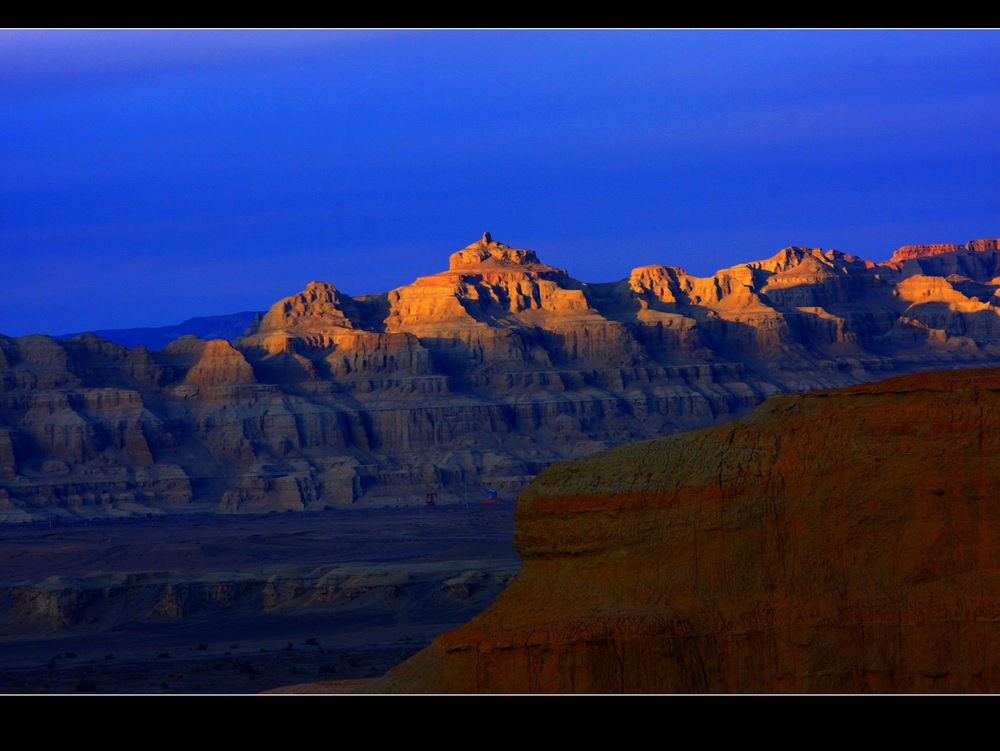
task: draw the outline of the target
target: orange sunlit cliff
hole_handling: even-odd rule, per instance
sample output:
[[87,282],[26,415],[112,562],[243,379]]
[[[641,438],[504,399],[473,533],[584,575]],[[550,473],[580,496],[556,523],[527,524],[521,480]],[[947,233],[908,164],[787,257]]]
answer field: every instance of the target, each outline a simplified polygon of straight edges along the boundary
[[448,268],[387,292],[352,297],[321,280],[276,303],[240,337],[230,341],[181,337],[157,352],[125,348],[89,333],[63,340],[40,335],[0,338],[0,521],[155,512],[165,508],[252,513],[337,506],[422,503],[427,492],[438,493],[438,503],[456,503],[486,487],[512,498],[541,468],[632,441],[698,428],[744,414],[772,394],[846,386],[907,372],[964,366],[1000,365],[1000,251],[996,240],[904,247],[880,264],[834,250],[796,247],[700,279],[670,265],[643,265],[616,282],[584,283],[541,261],[535,251],[513,248],[486,235],[450,255]]
[[466,625],[446,634],[364,690],[391,692],[851,692],[997,692],[1000,681],[1000,369],[910,375],[850,388],[772,397],[749,416],[705,429],[625,446],[546,469],[518,497],[515,543],[523,560],[522,571],[491,607]]

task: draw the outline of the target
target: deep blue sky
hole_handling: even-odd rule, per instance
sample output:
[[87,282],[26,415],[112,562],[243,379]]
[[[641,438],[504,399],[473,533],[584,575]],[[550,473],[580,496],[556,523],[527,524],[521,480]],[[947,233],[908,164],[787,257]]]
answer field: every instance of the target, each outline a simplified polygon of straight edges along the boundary
[[663,262],[705,277],[726,266],[766,258],[788,245],[833,248],[882,262],[901,244],[955,242],[1000,235],[1000,30],[552,31],[162,31],[0,30],[0,334],[15,335],[172,324],[193,316],[263,309],[319,278],[350,294],[385,291],[446,268],[448,255],[490,231],[496,240],[538,252],[540,259],[588,283],[624,278],[634,266]]

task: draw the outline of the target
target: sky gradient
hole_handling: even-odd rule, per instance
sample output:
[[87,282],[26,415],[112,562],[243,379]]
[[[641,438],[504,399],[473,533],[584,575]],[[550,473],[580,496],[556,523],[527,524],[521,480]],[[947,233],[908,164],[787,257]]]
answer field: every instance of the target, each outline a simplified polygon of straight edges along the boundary
[[956,242],[1000,235],[1000,30],[571,31],[567,30],[332,30],[326,31],[0,30],[0,333],[9,336],[176,324],[189,317],[265,309],[314,280],[328,281],[350,295],[389,290],[446,268],[449,255],[490,231],[497,241],[537,251],[540,259],[587,283],[622,279],[636,266],[662,262],[704,277],[731,265],[767,258],[789,245],[832,248],[881,262],[902,244]]

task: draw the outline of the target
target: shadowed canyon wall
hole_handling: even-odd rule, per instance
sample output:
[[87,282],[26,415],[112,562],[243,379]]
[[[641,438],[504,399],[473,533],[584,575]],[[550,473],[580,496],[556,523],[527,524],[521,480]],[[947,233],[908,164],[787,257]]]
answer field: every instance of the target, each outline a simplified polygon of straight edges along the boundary
[[545,469],[517,498],[515,544],[523,560],[521,572],[490,608],[393,670],[366,690],[393,692],[760,692],[995,692],[1000,690],[1000,535],[1000,369],[911,374],[850,388],[772,397],[747,417],[683,434],[628,445]]
[[961,245],[906,246],[881,265],[836,251],[790,247],[771,258],[722,270],[708,278],[692,277],[676,266],[637,267],[627,279],[589,285],[541,262],[534,251],[508,247],[488,236],[451,255],[448,269],[382,294],[350,297],[323,281],[277,303],[234,341],[181,337],[160,350],[128,349],[88,333],[61,340],[39,335],[0,339],[0,521],[151,512],[172,509],[254,512],[363,504],[423,503],[425,493],[436,492],[440,502],[478,501],[483,488],[495,488],[508,500],[545,466],[614,446],[708,425],[745,413],[772,394],[849,385],[909,371],[1000,363],[998,300],[1000,251],[992,238]]

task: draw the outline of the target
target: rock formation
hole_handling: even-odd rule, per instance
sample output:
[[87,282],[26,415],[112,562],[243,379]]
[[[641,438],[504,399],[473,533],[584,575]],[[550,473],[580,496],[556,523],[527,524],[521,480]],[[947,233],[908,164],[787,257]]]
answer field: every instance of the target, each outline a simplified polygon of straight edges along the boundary
[[464,626],[447,633],[365,690],[393,692],[646,692],[729,693],[996,692],[1000,689],[1000,509],[996,499],[1000,475],[1000,369],[973,369],[896,377],[874,384],[770,398],[749,416],[712,427],[613,449],[546,469],[519,495],[514,543],[522,557],[522,571],[491,607]]
[[320,280],[276,304],[236,339],[208,341],[185,335],[158,351],[120,346],[90,334],[59,340],[41,335],[0,339],[0,521],[43,519],[52,513],[77,515],[150,513],[165,508],[237,512],[364,504],[422,503],[426,492],[438,492],[441,504],[477,500],[485,487],[512,498],[535,473],[551,464],[628,442],[693,429],[745,413],[771,394],[843,386],[910,371],[999,363],[1000,249],[992,238],[954,246],[909,246],[881,265],[833,250],[788,247],[769,259],[723,269],[710,278],[693,277],[676,266],[652,265],[636,268],[627,279],[588,285],[541,261],[534,251],[513,248],[486,235],[450,256],[448,269],[385,293],[353,297]]

